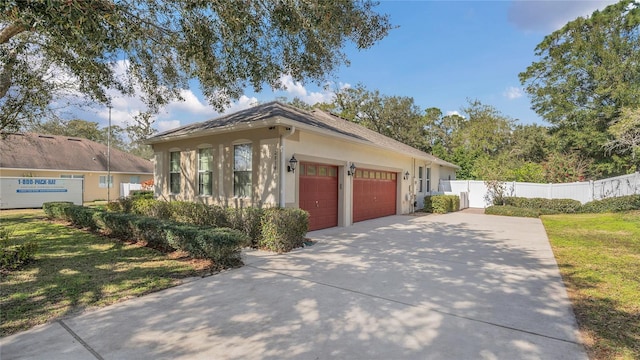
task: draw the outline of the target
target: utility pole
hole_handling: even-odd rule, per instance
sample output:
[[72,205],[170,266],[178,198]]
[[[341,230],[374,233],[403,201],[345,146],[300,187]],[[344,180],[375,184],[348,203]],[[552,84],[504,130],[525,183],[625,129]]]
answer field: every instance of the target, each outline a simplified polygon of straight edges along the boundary
[[112,106],[110,103],[108,106],[109,110],[108,127],[108,134],[107,155],[107,202],[110,202],[110,189],[111,185],[110,164],[110,153],[111,131],[111,114]]

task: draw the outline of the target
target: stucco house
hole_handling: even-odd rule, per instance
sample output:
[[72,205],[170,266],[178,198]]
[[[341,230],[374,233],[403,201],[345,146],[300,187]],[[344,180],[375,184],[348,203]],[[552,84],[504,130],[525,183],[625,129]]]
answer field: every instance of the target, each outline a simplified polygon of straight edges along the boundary
[[409,213],[422,206],[424,195],[437,189],[439,179],[455,179],[457,166],[336,116],[320,110],[306,111],[277,102],[271,102],[204,122],[191,124],[158,134],[148,139],[155,153],[155,195],[162,199],[195,201],[226,206],[269,206],[298,207],[310,212],[310,230],[338,226],[347,226],[355,222],[389,215]]
[[[153,165],[151,161],[133,155],[113,148],[110,149],[110,171],[107,168],[107,146],[93,141],[81,138],[30,133],[5,134],[0,140],[0,177],[39,177],[62,178],[83,178],[83,201],[106,200],[108,196],[112,199],[120,197],[120,183],[139,183],[153,179]],[[111,181],[108,181],[108,173],[110,173]]]

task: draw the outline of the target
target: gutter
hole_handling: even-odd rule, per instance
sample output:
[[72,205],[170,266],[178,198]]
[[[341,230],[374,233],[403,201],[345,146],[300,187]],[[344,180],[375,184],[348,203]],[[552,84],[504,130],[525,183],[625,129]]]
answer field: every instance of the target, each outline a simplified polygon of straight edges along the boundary
[[284,139],[294,134],[296,130],[295,125],[288,128],[289,132],[285,134],[280,134],[279,139],[280,170],[279,173],[279,206],[283,208],[286,206],[286,200],[285,179],[286,175],[285,168],[287,160],[285,156],[285,146]]

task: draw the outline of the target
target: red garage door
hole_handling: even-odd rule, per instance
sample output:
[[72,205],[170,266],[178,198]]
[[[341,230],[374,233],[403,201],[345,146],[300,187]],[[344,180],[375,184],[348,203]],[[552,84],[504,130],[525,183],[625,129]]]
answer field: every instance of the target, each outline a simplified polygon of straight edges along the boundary
[[330,227],[334,227],[338,225],[338,186],[337,167],[323,164],[303,163],[299,166],[300,176],[300,183],[299,204],[300,208],[309,212],[310,216],[310,230],[316,230]]
[[357,170],[353,180],[354,190],[353,195],[353,221],[356,222],[396,214],[396,196],[397,190],[396,181],[397,173],[372,170],[361,169]]

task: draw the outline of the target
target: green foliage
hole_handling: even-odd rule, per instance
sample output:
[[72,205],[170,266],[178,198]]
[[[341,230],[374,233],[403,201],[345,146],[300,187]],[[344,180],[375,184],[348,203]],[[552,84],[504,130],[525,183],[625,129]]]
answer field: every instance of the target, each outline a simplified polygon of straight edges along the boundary
[[536,209],[524,208],[507,205],[502,206],[498,205],[493,205],[485,208],[485,214],[492,215],[510,216],[519,217],[525,217],[538,218],[541,214],[541,209]]
[[545,169],[545,181],[551,183],[565,183],[583,181],[588,177],[588,170],[592,162],[592,161],[581,156],[577,152],[565,153],[554,153],[549,154],[548,158],[543,165]]
[[[95,230],[99,229],[113,237],[128,241],[146,241],[150,247],[166,251],[181,250],[188,252],[192,257],[210,259],[220,266],[235,266],[241,263],[240,258],[241,249],[249,242],[247,236],[236,230],[225,228],[205,228],[190,224],[177,223],[169,220],[155,219],[129,213],[122,213],[110,211],[97,211],[78,206],[72,205],[65,218],[69,217],[71,222],[76,225],[90,222],[94,225],[88,228]],[[91,220],[87,220],[90,214]]]
[[[149,111],[136,119],[142,127],[148,127],[152,114],[172,100],[182,100],[180,93],[192,79],[197,79],[203,93],[213,107],[220,110],[232,100],[240,97],[249,85],[259,92],[264,84],[278,88],[283,86],[279,80],[282,74],[290,74],[296,82],[306,79],[320,81],[347,61],[343,48],[350,42],[360,49],[369,48],[386,36],[391,27],[387,16],[374,13],[375,2],[369,1],[252,1],[241,3],[230,1],[213,2],[184,0],[168,1],[143,0],[130,2],[94,1],[23,1],[9,0],[0,4],[0,65],[0,108],[1,130],[18,130],[21,125],[18,119],[28,119],[35,122],[54,111],[49,105],[60,96],[78,93],[78,99],[107,104],[111,101],[107,91],[114,90],[122,95],[139,96]],[[62,81],[49,75],[53,69],[75,81]]]
[[302,246],[309,226],[309,215],[306,211],[295,208],[271,208],[264,211],[262,218],[262,236],[259,242],[259,247],[280,253],[289,251]]
[[262,237],[262,219],[264,210],[256,207],[249,207],[245,208],[226,208],[226,218],[225,220],[229,227],[240,231],[249,237],[251,240],[250,246],[257,248]]
[[72,202],[46,202],[48,203],[43,203],[42,208],[45,213],[49,218],[54,219],[58,219],[69,220],[67,210],[72,206],[74,206]]
[[343,88],[336,91],[335,99],[332,104],[328,104],[329,110],[348,120],[408,145],[424,150],[428,150],[425,135],[425,120],[420,109],[415,103],[413,98],[402,96],[390,96],[381,94],[378,90],[368,90],[363,84],[359,84],[354,87]]
[[13,239],[13,231],[5,226],[0,226],[0,269],[5,270],[15,270],[34,260],[39,245],[34,241],[26,240],[28,241],[17,241]]
[[522,208],[535,209],[540,210],[545,209],[553,211],[551,212],[564,213],[575,213],[580,212],[581,204],[579,201],[571,199],[557,199],[535,198],[513,197],[504,197],[504,205]]
[[634,210],[640,210],[640,194],[632,195],[601,199],[589,202],[583,205],[581,209],[581,213],[595,213],[616,212],[620,212]]
[[173,215],[172,206],[170,202],[163,201],[152,199],[139,199],[132,202],[131,213],[145,216],[158,218],[163,219],[171,219]]
[[241,247],[249,241],[245,235],[236,230],[227,228],[203,229],[189,225],[179,224],[166,227],[166,235],[168,243],[173,247],[186,251],[191,255],[197,258],[204,258],[213,260],[218,264],[227,267],[241,265]]
[[[559,141],[556,151],[567,152],[578,148],[581,156],[597,163],[610,161],[609,156],[601,150],[612,139],[607,131],[623,108],[636,108],[640,107],[640,53],[640,3],[633,0],[623,0],[600,11],[595,11],[590,17],[580,17],[568,23],[562,28],[545,37],[535,50],[535,55],[540,58],[518,76],[532,99],[532,108],[542,117],[553,125]],[[613,173],[624,173],[625,169],[619,168]]]
[[451,212],[459,211],[460,207],[460,200],[459,196],[455,195],[436,195],[430,196],[430,195],[425,197],[424,202],[424,211],[429,212],[443,214]]
[[154,191],[150,190],[134,190],[130,192],[129,197],[133,199],[133,200],[142,199],[153,199],[154,197]]

